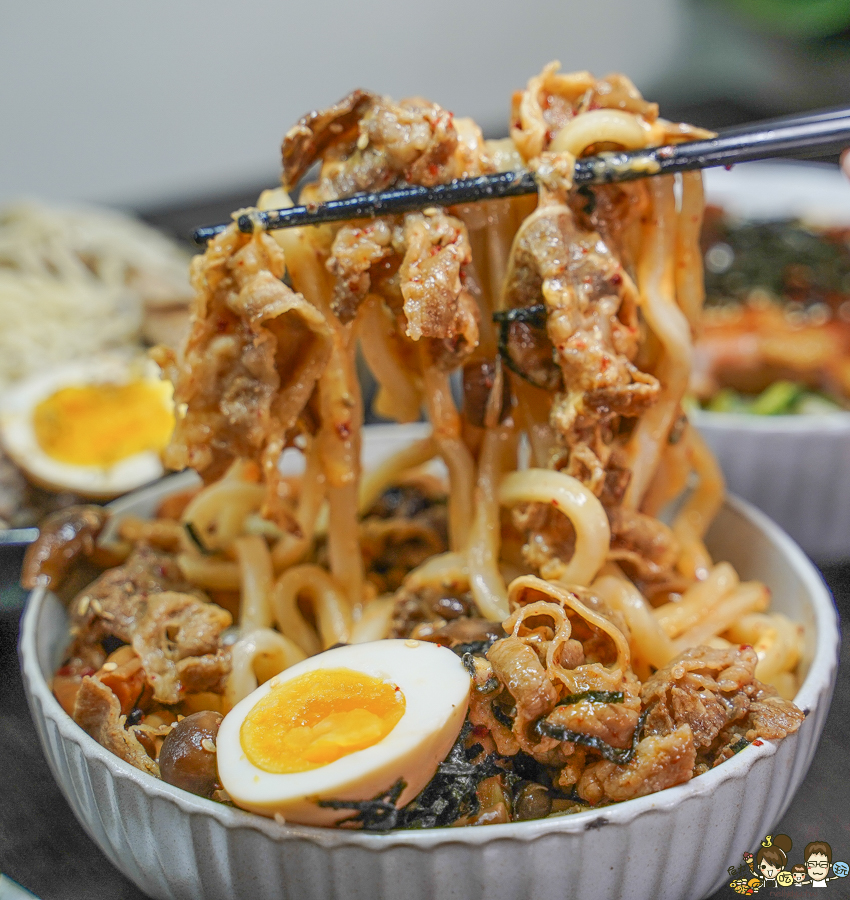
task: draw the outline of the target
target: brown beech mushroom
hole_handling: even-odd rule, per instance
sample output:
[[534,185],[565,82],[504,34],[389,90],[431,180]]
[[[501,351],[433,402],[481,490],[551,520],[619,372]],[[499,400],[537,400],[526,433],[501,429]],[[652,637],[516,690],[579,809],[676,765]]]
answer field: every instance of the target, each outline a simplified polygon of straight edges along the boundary
[[220,786],[217,773],[216,738],[223,717],[220,713],[212,711],[201,711],[184,718],[175,724],[163,742],[158,759],[162,780],[202,797],[210,798]]
[[23,587],[30,590],[42,585],[57,590],[74,562],[81,556],[90,557],[95,551],[97,539],[110,515],[105,508],[94,505],[81,505],[66,508],[50,515],[39,525],[39,537],[27,548],[22,569],[21,583]]

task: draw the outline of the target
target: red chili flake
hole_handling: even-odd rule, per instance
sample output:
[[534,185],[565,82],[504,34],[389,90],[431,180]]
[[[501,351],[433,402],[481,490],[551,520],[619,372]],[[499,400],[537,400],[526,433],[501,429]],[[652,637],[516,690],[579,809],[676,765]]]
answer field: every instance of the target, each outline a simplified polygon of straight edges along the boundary
[[228,324],[226,320],[220,319],[216,325],[216,329],[218,333],[222,333],[226,331],[228,327]]
[[610,279],[610,283],[615,286],[622,284],[622,277],[619,273],[615,273]]
[[473,734],[477,737],[483,737],[489,733],[488,728],[484,725],[475,725],[472,730]]
[[760,739],[757,739],[753,741],[753,745],[756,746],[762,746],[764,742]]
[[428,171],[430,175],[436,176],[439,171],[439,167],[435,163],[431,163],[428,167]]
[[728,164],[724,166],[725,170],[730,171],[732,170],[733,166],[733,164]]
[[351,436],[351,427],[349,422],[345,422],[337,424],[336,430],[338,434],[341,439],[346,440]]

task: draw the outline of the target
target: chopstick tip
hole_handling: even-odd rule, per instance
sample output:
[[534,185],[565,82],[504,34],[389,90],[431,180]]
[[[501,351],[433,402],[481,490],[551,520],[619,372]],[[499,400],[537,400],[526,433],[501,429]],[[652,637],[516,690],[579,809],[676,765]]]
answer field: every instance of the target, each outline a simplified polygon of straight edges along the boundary
[[245,234],[252,234],[266,230],[267,219],[267,215],[253,207],[238,210],[232,214],[232,218],[236,223],[239,231]]

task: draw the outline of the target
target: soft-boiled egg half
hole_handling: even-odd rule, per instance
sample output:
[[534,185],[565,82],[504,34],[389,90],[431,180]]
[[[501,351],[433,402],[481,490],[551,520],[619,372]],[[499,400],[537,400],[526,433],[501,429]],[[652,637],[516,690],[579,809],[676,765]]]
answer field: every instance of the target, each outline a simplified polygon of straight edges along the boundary
[[301,824],[332,825],[352,815],[354,810],[320,806],[320,801],[363,801],[382,795],[401,778],[406,785],[397,802],[403,807],[427,785],[456,740],[466,716],[471,680],[459,657],[450,650],[432,643],[392,639],[334,648],[300,662],[264,683],[225,715],[216,739],[219,780],[235,804],[247,810]]
[[160,379],[158,366],[147,358],[108,354],[50,369],[9,388],[0,400],[0,441],[6,453],[33,483],[54,491],[70,491],[90,499],[110,499],[154,480],[163,474],[161,455],[173,432],[174,420],[171,383]]

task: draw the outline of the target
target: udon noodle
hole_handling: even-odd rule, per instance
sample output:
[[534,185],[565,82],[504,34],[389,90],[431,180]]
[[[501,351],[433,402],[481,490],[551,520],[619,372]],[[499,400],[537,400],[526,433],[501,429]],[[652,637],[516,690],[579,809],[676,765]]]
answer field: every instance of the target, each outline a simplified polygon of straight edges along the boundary
[[[72,601],[74,644],[56,685],[70,712],[105,744],[152,771],[168,722],[195,709],[225,711],[278,671],[333,645],[397,636],[437,641],[464,654],[474,682],[469,718],[480,753],[500,760],[501,769],[478,782],[474,808],[453,824],[530,817],[515,785],[540,782],[547,788],[542,814],[626,799],[687,780],[757,739],[795,731],[803,715],[788,700],[795,695],[801,628],[769,608],[769,591],[711,558],[703,539],[723,499],[719,467],[682,410],[703,294],[699,236],[703,199],[699,173],[575,190],[570,181],[576,156],[697,138],[705,132],[669,122],[621,75],[561,74],[554,63],[513,96],[509,140],[484,141],[478,126],[422,99],[395,102],[360,90],[295,124],[283,141],[283,186],[260,196],[259,209],[291,205],[290,192],[318,162],[318,177],[301,188],[300,202],[320,202],[404,182],[428,185],[526,165],[537,174],[540,195],[273,233],[243,234],[232,224],[193,263],[194,304],[191,334],[180,358],[161,350],[158,359],[175,384],[178,422],[166,462],[201,473],[204,487],[169,501],[157,521],[124,521],[120,533],[130,558]],[[431,431],[381,464],[362,471],[363,412],[357,352],[377,382],[376,413],[401,423],[426,417]],[[131,645],[143,671],[160,673],[126,709],[104,693],[105,636]],[[108,578],[127,596],[147,592],[145,614],[120,607]],[[281,452],[302,458],[303,473],[287,475]]]

